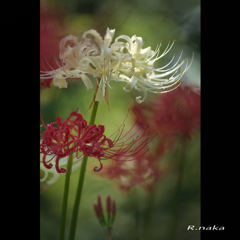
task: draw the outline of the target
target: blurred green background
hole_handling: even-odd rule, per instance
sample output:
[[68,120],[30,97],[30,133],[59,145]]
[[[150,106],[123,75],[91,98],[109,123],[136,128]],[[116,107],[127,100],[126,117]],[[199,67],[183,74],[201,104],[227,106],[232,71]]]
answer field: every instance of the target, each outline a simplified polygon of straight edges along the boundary
[[[193,83],[200,86],[200,0],[166,0],[162,1],[152,0],[117,0],[113,1],[107,0],[46,0],[40,2],[43,9],[53,9],[64,12],[64,23],[68,34],[77,35],[80,39],[83,32],[92,28],[97,30],[104,37],[107,28],[116,29],[115,37],[123,34],[131,36],[135,34],[142,37],[145,43],[144,47],[150,46],[154,49],[159,41],[163,40],[163,48],[167,46],[168,41],[176,41],[171,51],[163,59],[159,60],[159,65],[167,63],[175,53],[177,57],[183,49],[183,57],[190,59],[194,51],[194,62],[184,77],[184,84]],[[129,240],[134,239],[143,240],[145,224],[144,220],[148,210],[149,195],[139,188],[135,188],[126,194],[119,190],[116,183],[100,177],[93,171],[93,167],[98,166],[98,160],[89,158],[77,226],[76,239],[87,240],[97,240],[104,239],[104,233],[95,216],[92,204],[97,200],[97,194],[101,194],[104,199],[109,193],[117,202],[117,215],[114,225],[113,240],[124,239]],[[200,135],[198,131],[194,138],[187,143],[187,150],[184,156],[185,161],[183,181],[178,201],[179,205],[179,214],[176,231],[176,240],[200,240],[200,231],[186,231],[188,225],[200,226]],[[40,88],[40,110],[45,123],[52,122],[60,115],[64,121],[70,113],[78,108],[86,120],[89,120],[91,111],[87,111],[94,93],[94,88],[88,91],[80,80],[68,80],[68,88],[60,89],[53,86],[49,88]],[[154,198],[150,220],[150,234],[148,239],[159,240],[167,240],[169,235],[173,197],[177,176],[177,169],[173,169],[158,185],[157,190],[154,194]],[[40,196],[40,240],[57,240],[59,236],[60,219],[64,180],[64,175],[61,175],[56,182],[48,187]],[[109,91],[110,112],[105,101],[99,106],[95,124],[106,124],[106,136],[110,135],[119,127],[133,103],[137,93],[133,91],[129,94],[122,90],[124,84],[119,83],[116,87]],[[72,172],[69,194],[66,235],[68,236],[69,227],[79,170]],[[177,148],[164,157],[169,160],[176,155]],[[149,93],[149,98],[155,98]],[[127,120],[131,125],[131,118]]]

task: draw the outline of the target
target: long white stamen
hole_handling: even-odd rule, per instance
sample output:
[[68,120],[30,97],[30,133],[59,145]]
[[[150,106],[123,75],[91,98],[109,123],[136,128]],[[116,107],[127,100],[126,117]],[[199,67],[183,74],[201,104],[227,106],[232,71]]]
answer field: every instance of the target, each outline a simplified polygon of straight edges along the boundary
[[162,70],[165,68],[170,64],[175,56],[175,54],[173,57],[170,61],[169,63],[164,66],[160,68],[155,69],[154,71],[161,72],[163,72],[168,71],[176,66],[180,60],[180,59],[182,55],[183,50],[180,54],[180,55],[178,59],[174,65],[168,69]]

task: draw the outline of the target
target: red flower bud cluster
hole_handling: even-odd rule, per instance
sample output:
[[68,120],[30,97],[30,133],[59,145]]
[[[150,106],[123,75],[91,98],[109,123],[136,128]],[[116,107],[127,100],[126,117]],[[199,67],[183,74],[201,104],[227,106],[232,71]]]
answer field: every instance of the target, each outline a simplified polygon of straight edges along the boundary
[[97,200],[98,201],[94,203],[93,206],[95,213],[99,221],[102,226],[112,226],[114,222],[116,214],[116,204],[115,200],[108,195],[106,199],[106,205],[107,219],[105,218],[102,205],[101,195],[99,193]]
[[140,106],[135,104],[133,108],[133,111],[136,116],[136,119],[139,124],[151,122],[151,126],[153,130],[158,132],[160,137],[164,139],[164,141],[175,141],[177,137],[182,136],[190,138],[194,131],[200,129],[200,92],[198,87],[192,86],[186,86],[182,85],[175,90],[160,96],[156,100],[152,102],[144,103]]

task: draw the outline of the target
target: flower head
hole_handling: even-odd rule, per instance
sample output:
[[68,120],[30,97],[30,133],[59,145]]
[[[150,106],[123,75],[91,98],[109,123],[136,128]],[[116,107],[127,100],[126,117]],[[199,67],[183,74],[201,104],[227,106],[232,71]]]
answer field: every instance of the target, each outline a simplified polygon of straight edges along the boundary
[[[103,168],[101,161],[110,159],[114,160],[121,156],[122,161],[136,159],[139,155],[145,153],[147,144],[152,139],[149,139],[149,129],[147,128],[141,135],[137,135],[139,131],[132,126],[128,132],[123,134],[124,124],[122,124],[118,130],[114,134],[107,138],[104,134],[105,129],[104,125],[97,126],[94,124],[88,126],[87,122],[80,113],[73,111],[66,120],[62,122],[61,117],[57,117],[55,122],[46,125],[46,130],[41,134],[40,149],[40,153],[43,154],[42,161],[44,167],[48,169],[52,168],[54,158],[56,171],[59,173],[66,173],[66,168],[59,168],[59,162],[61,159],[67,157],[71,152],[75,155],[77,159],[82,157],[83,155],[96,158],[100,161],[100,168],[95,167],[93,171],[99,171]],[[110,137],[114,137],[113,141]]]
[[160,136],[166,140],[167,139],[171,141],[179,136],[183,136],[190,137],[194,130],[200,128],[200,92],[198,87],[192,86],[185,86],[183,85],[174,91],[162,96],[153,102],[149,103],[144,103],[141,108],[137,105],[133,106],[133,111],[136,115],[137,123],[142,124],[143,121],[145,124],[151,120],[151,125],[153,130],[157,130]]
[[[51,169],[53,165],[51,162],[54,157],[56,157],[55,167],[58,173],[65,173],[66,169],[63,168],[59,169],[59,163],[60,159],[66,157],[71,153],[75,154],[78,159],[84,155],[99,158],[104,155],[104,149],[107,145],[111,146],[112,142],[110,139],[108,139],[103,135],[104,131],[104,126],[102,125],[96,126],[95,124],[91,125],[87,125],[87,121],[83,119],[83,117],[80,113],[76,112],[72,112],[68,118],[62,123],[61,117],[57,117],[55,122],[47,124],[46,131],[44,131],[41,138],[42,138],[40,145],[40,151],[43,155],[42,162],[47,169]],[[49,155],[54,156],[47,161],[46,158]]]
[[[173,46],[174,42],[170,45],[170,41],[165,49],[160,55],[160,51],[162,43],[158,44],[155,51],[152,50],[150,46],[146,48],[143,48],[143,41],[141,37],[134,35],[131,38],[125,35],[121,35],[115,39],[115,42],[121,42],[120,39],[125,40],[124,48],[127,50],[129,56],[128,60],[123,62],[123,67],[120,71],[120,78],[128,84],[124,88],[125,91],[130,92],[134,88],[138,91],[142,93],[143,96],[136,97],[136,103],[142,103],[146,98],[147,92],[158,93],[163,93],[171,91],[178,87],[182,83],[180,80],[184,74],[189,68],[191,66],[192,60],[189,65],[186,58],[180,62],[182,52],[177,61],[171,67],[167,68],[173,61],[175,57],[175,53],[171,60],[164,66],[160,68],[156,68],[154,65],[155,62],[166,55],[170,50]],[[184,70],[180,71],[180,67],[185,64]]]
[[[138,103],[142,103],[146,98],[147,92],[158,93],[168,92],[178,87],[181,83],[180,79],[189,68],[192,62],[189,65],[187,59],[180,61],[181,54],[176,62],[171,67],[167,67],[173,62],[175,55],[168,64],[160,68],[155,68],[154,63],[169,52],[173,45],[169,43],[164,51],[160,54],[161,42],[154,52],[151,47],[143,48],[143,42],[142,38],[135,35],[131,37],[124,35],[119,36],[113,41],[115,30],[108,29],[103,39],[97,31],[92,29],[87,31],[83,34],[83,40],[79,42],[77,37],[71,35],[62,39],[59,45],[60,49],[60,55],[61,63],[58,68],[51,71],[42,71],[41,78],[46,79],[53,78],[54,85],[60,88],[67,87],[66,78],[81,78],[88,89],[92,88],[93,85],[89,76],[96,77],[96,90],[93,100],[101,102],[105,99],[108,100],[107,91],[107,87],[112,88],[110,84],[113,81],[117,82],[121,81],[126,83],[124,90],[129,92],[134,88],[143,94],[135,98]],[[185,65],[184,69],[180,72],[180,67]]]
[[84,56],[95,55],[99,54],[99,51],[96,45],[89,40],[91,39],[84,39],[79,42],[76,36],[70,35],[61,40],[59,46],[60,51],[59,56],[61,63],[62,64],[58,63],[59,68],[48,71],[41,71],[41,75],[40,75],[42,79],[53,79],[53,85],[60,88],[67,88],[67,83],[66,78],[76,78],[80,79],[81,78],[87,89],[91,89],[93,87],[92,83],[87,75],[89,73],[84,71],[84,63],[81,64],[80,62]]

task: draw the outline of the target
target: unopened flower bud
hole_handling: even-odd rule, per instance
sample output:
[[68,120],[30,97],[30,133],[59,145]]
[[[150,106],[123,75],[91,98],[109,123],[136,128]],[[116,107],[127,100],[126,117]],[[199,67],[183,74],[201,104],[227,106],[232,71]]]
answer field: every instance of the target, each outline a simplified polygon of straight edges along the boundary
[[106,199],[107,213],[110,214],[111,214],[111,198],[109,194]]
[[111,208],[112,212],[111,225],[113,224],[115,219],[116,213],[116,203],[114,199],[112,199],[112,210]]
[[[102,204],[101,199],[101,195],[99,194],[97,198],[97,203],[95,203],[94,202],[94,209],[96,213],[100,223],[102,226],[106,226],[106,222],[103,212]],[[96,204],[96,208],[95,205],[95,204]]]
[[103,210],[101,200],[101,195],[99,194],[97,198],[97,203],[100,215],[104,214],[103,213]]
[[115,217],[116,215],[116,203],[114,199],[112,199],[112,216]]
[[101,216],[97,203],[95,203],[93,204],[94,210],[98,219],[102,218],[101,217]]
[[109,194],[106,199],[106,203],[107,215],[107,220],[109,227],[111,224],[111,198]]

